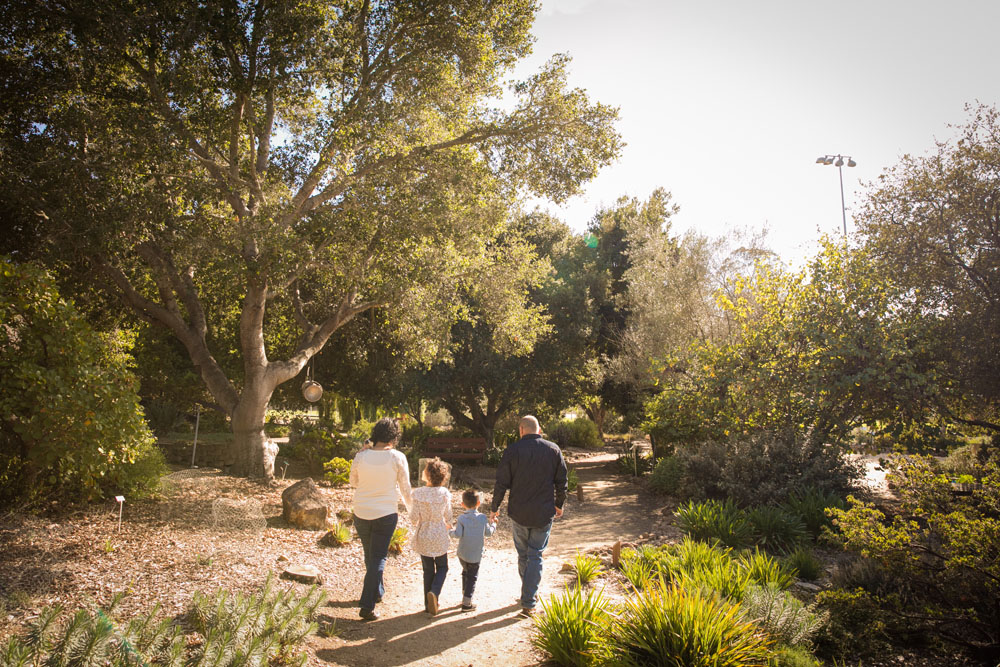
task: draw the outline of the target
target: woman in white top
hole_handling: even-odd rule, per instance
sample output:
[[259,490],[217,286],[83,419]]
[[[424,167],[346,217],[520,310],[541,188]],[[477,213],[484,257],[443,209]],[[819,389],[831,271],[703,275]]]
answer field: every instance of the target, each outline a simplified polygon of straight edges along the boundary
[[384,593],[383,574],[387,560],[389,544],[398,522],[397,503],[400,496],[408,509],[412,502],[407,458],[395,448],[401,434],[400,426],[394,418],[383,418],[376,423],[371,434],[372,447],[361,450],[354,458],[350,474],[350,483],[355,489],[353,500],[354,523],[363,546],[366,570],[360,601],[360,617],[365,620],[375,620],[379,616],[374,612],[375,603],[380,602]]

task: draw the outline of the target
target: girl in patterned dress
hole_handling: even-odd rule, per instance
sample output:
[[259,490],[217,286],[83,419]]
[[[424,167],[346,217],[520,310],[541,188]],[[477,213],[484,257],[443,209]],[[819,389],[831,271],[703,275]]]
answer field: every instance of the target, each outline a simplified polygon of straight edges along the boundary
[[429,485],[412,490],[413,507],[411,517],[415,527],[415,534],[412,543],[413,550],[421,556],[424,578],[425,608],[432,616],[438,613],[438,601],[448,569],[448,550],[450,546],[449,533],[452,518],[451,495],[448,489],[443,486],[448,476],[448,465],[436,457],[427,464],[424,473],[424,481]]

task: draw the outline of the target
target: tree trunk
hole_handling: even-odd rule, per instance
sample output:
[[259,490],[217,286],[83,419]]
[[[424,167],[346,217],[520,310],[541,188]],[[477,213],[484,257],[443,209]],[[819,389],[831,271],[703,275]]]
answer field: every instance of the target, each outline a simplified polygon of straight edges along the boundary
[[231,417],[231,422],[234,439],[226,457],[226,472],[233,475],[254,478],[272,479],[264,465],[264,451],[267,438],[264,430],[266,409],[272,392],[254,388],[255,383],[250,383],[241,394],[239,402]]
[[590,419],[594,422],[598,429],[599,435],[603,440],[604,434],[604,426],[607,410],[603,403],[602,399],[598,398],[585,402],[584,407],[585,411]]

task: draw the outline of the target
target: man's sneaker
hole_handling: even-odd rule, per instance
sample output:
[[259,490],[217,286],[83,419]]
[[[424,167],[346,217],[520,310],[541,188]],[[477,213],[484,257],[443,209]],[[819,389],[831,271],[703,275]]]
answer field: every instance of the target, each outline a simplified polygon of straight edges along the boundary
[[378,619],[379,615],[373,610],[369,610],[361,609],[360,614],[361,619],[368,621],[373,621]]
[[518,615],[525,618],[529,618],[534,615],[535,611],[533,607],[522,607]]
[[437,597],[432,591],[426,592],[426,607],[428,612],[433,616],[438,613],[438,602]]
[[462,611],[471,611],[476,609],[477,605],[476,604],[471,602],[467,603],[463,602],[461,606]]

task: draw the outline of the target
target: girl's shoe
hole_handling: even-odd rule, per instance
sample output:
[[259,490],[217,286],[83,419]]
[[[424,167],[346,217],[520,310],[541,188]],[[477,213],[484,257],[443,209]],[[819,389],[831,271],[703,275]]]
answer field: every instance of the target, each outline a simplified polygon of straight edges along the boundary
[[438,602],[437,597],[432,591],[428,591],[426,595],[426,608],[429,613],[433,616],[437,615],[438,611]]

